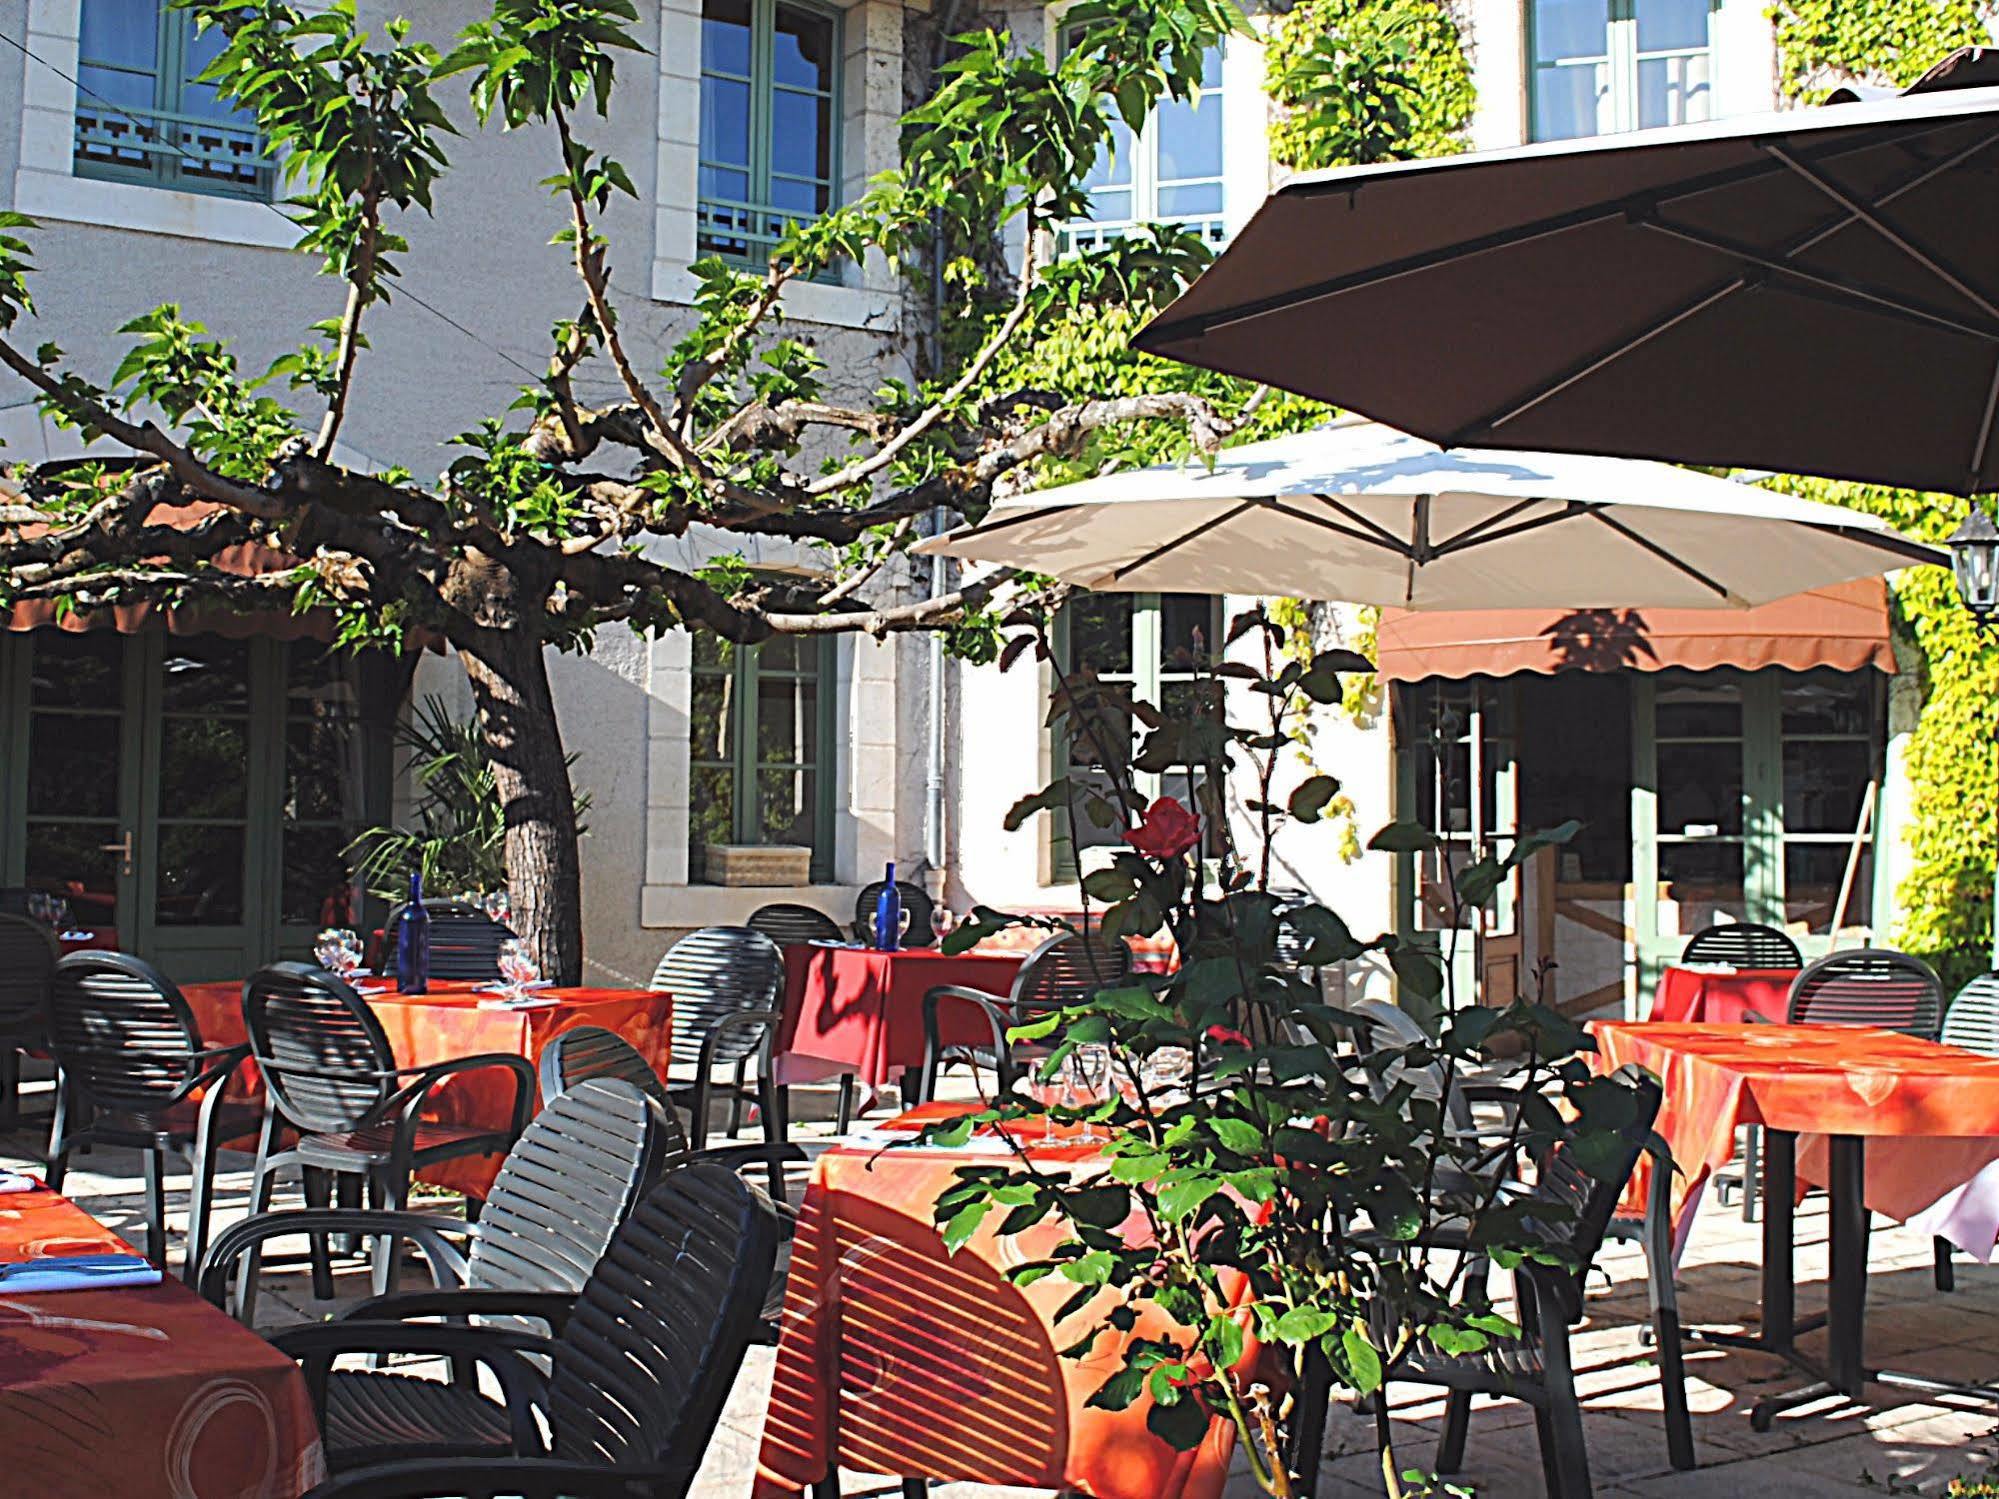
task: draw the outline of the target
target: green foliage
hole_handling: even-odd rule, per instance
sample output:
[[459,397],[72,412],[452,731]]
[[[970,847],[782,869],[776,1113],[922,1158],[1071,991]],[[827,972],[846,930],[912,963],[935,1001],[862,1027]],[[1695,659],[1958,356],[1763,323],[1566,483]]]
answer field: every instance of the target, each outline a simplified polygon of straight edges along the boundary
[[[1494,1264],[1575,1267],[1558,1242],[1569,1208],[1501,1193],[1502,1165],[1562,1145],[1585,1171],[1620,1171],[1644,1136],[1627,1090],[1591,1073],[1576,1026],[1542,1006],[1447,1009],[1434,1042],[1364,1054],[1304,968],[1374,957],[1389,963],[1412,993],[1438,993],[1446,978],[1434,955],[1388,936],[1360,939],[1327,907],[1283,903],[1268,890],[1267,859],[1235,849],[1219,786],[1267,785],[1268,724],[1232,722],[1230,705],[1262,702],[1279,722],[1303,701],[1333,701],[1355,660],[1342,652],[1292,660],[1276,650],[1277,628],[1254,610],[1231,623],[1230,638],[1269,641],[1261,671],[1241,659],[1192,661],[1172,700],[1154,705],[1087,676],[1058,673],[1057,708],[1101,753],[1009,814],[1106,799],[1125,844],[1083,882],[1107,936],[1170,934],[1182,961],[1173,973],[1130,978],[1014,1028],[1015,1041],[1038,1048],[1037,1080],[1059,1080],[1073,1057],[1087,1075],[1102,1048],[1114,1083],[1092,1098],[1034,1086],[924,1135],[937,1143],[961,1142],[984,1123],[1033,1141],[1051,1120],[1111,1126],[1107,1173],[1040,1170],[1034,1161],[962,1168],[932,1212],[954,1250],[985,1229],[1005,1237],[1052,1225],[1055,1243],[1010,1272],[1020,1285],[1057,1276],[1077,1287],[1063,1313],[1080,1332],[1064,1356],[1091,1359],[1103,1378],[1090,1403],[1115,1411],[1148,1399],[1147,1428],[1182,1450],[1198,1444],[1217,1418],[1234,1425],[1258,1481],[1270,1493],[1293,1492],[1280,1473],[1291,1411],[1258,1381],[1267,1364],[1239,1365],[1249,1337],[1291,1351],[1316,1344],[1345,1388],[1373,1392],[1419,1344],[1472,1352],[1513,1331],[1458,1253],[1429,1240],[1428,1227],[1450,1221]],[[1504,1035],[1525,1055],[1506,1127],[1470,1140],[1443,1127],[1449,1088]],[[1535,851],[1573,837],[1571,823],[1461,872],[1456,899],[1473,908]],[[1307,781],[1283,808],[1248,800],[1265,825],[1317,820],[1334,788]],[[1193,813],[1169,797],[1146,804],[1132,786],[1138,768],[1199,789]],[[1055,664],[1045,625],[1019,619],[1030,631],[1006,658]],[[944,943],[955,952],[1010,921],[984,909]],[[1435,837],[1408,824],[1378,834],[1376,847],[1429,847]],[[1104,1335],[1130,1333],[1144,1305],[1161,1331],[1106,1351]],[[1205,880],[1203,854],[1219,857],[1219,882]],[[1423,1074],[1441,1078],[1441,1095],[1416,1084]]]
[[[486,742],[476,722],[458,718],[440,697],[425,697],[397,733],[398,746],[406,752],[416,795],[413,826],[381,826],[362,833],[348,849],[357,857],[357,873],[373,894],[395,902],[403,897],[409,871],[420,869],[427,889],[440,894],[502,890],[508,883],[504,856],[505,816]],[[577,797],[579,818],[588,805],[587,794]]]
[[1780,0],[1771,9],[1779,49],[1781,84],[1785,94],[1815,102],[1840,81],[1856,80],[1905,86],[1958,47],[1991,45],[1984,23],[1991,8],[1971,0]]
[[601,116],[607,113],[617,50],[644,51],[631,33],[639,14],[629,0],[496,0],[490,18],[468,25],[458,46],[439,64],[438,78],[471,71],[471,98],[482,124],[497,113],[509,129],[573,112],[587,99]]
[[297,433],[296,417],[272,396],[258,394],[266,379],[244,379],[226,343],[208,336],[204,325],[183,318],[177,305],[166,304],[123,325],[119,331],[135,338],[113,376],[112,385],[128,410],[151,405],[184,430],[190,450],[221,475],[247,482],[261,482],[279,446]]
[[33,310],[27,283],[33,253],[27,241],[11,231],[36,228],[33,220],[22,214],[6,211],[0,213],[0,329],[11,328],[21,312]]
[[1475,101],[1471,71],[1458,21],[1449,7],[1438,0],[1304,0],[1276,20],[1266,44],[1267,89],[1281,109],[1269,128],[1273,157],[1292,168],[1315,169],[1444,155],[1461,151]]

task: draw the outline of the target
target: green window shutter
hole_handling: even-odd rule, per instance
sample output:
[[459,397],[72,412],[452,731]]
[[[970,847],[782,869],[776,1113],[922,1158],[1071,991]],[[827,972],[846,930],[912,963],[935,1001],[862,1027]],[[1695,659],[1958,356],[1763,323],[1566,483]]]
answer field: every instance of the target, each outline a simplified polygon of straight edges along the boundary
[[840,179],[842,17],[837,10],[801,0],[706,0],[703,9],[697,199],[697,252],[749,266],[761,266],[790,223],[813,220],[837,204]]
[[73,168],[78,176],[159,186],[220,196],[270,201],[274,174],[253,121],[246,113],[223,105],[212,86],[194,81],[224,45],[218,30],[197,36],[193,16],[158,0],[82,0]]

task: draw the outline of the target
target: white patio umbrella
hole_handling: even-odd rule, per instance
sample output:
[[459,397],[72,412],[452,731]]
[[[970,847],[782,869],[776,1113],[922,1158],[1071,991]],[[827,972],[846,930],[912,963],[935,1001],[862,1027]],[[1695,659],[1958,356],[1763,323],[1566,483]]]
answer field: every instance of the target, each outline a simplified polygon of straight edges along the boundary
[[1948,557],[1866,515],[1651,461],[1481,449],[1444,449],[1377,423],[1344,420],[1312,431],[1225,450],[1210,467],[1198,460],[1135,470],[1026,494],[993,509],[982,523],[920,542],[917,552],[1020,567],[1098,591],[1163,591],[1296,596],[1427,609],[1690,607],[1749,607],[1833,583],[1921,563],[1949,566]]

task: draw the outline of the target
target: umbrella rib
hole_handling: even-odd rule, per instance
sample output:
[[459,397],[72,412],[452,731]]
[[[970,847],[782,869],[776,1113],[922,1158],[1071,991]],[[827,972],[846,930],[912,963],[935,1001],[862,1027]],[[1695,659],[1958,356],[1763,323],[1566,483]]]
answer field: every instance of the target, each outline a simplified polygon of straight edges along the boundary
[[1765,142],[1762,150],[1845,209],[1851,215],[1898,249],[1906,256],[1983,311],[1988,317],[1999,318],[1999,305],[1968,282],[1965,277],[1927,248],[1889,223],[1871,206],[1808,166],[1775,143]]
[[[1409,547],[1393,533],[1370,518],[1328,494],[1321,493],[1316,496],[1320,501],[1369,533],[1367,538],[1400,554],[1407,555]],[[1345,534],[1351,534],[1323,519],[1306,513],[1286,510],[1284,513],[1341,531]]]
[[[1310,512],[1290,508],[1278,497],[1247,497],[1244,503],[1270,510],[1285,517],[1307,523],[1354,541],[1388,550],[1399,556],[1407,554],[1407,547],[1365,517],[1356,514],[1352,517],[1368,531],[1356,530]],[[1322,495],[1316,497],[1322,500],[1328,498]]]
[[[1777,174],[1783,169],[1775,162],[1764,160],[1720,170],[1683,183],[1664,193],[1646,190],[1416,254],[1350,274],[1249,301],[1234,307],[1155,323],[1141,330],[1132,342],[1141,349],[1154,353],[1163,345],[1350,292],[1376,286],[1449,263],[1625,216],[1634,204],[1644,206],[1676,201]],[[1366,184],[1331,182],[1283,189],[1285,196],[1313,196],[1334,192],[1356,193]],[[1880,145],[1879,135],[1872,133],[1837,143],[1812,159],[1821,160]],[[1912,132],[1905,139],[1911,143],[1960,122],[1944,121],[1927,130]]]
[[1980,486],[1996,418],[1999,414],[1999,361],[1995,361],[1993,378],[1989,384],[1987,397],[1972,455],[1968,492],[1975,493]]
[[1500,522],[1540,501],[1529,499],[1436,545],[1432,556],[1439,558],[1474,545],[1484,545],[1507,539],[1557,523],[1589,515],[1603,508],[1601,504],[1578,501],[1565,502],[1562,510],[1498,529]]
[[1239,517],[1256,506],[1256,501],[1245,498],[1232,509],[1221,514],[1209,517],[1181,535],[1154,548],[1130,563],[1112,570],[1107,576],[1112,580],[1121,582],[1125,577],[1207,533]]
[[1740,602],[1730,590],[1703,572],[1673,555],[1669,550],[1640,533],[1623,521],[1606,513],[1601,508],[1587,512],[1595,519],[1670,566],[1730,602]]

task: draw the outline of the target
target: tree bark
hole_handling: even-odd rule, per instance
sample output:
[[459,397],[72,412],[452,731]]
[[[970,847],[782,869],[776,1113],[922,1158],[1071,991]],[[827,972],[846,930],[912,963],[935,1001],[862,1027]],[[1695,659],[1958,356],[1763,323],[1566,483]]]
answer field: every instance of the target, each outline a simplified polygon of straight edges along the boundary
[[505,820],[505,856],[515,929],[531,946],[543,975],[561,985],[579,984],[582,974],[580,874],[576,810],[566,757],[540,642],[526,631],[494,630],[474,648],[460,647],[460,655],[474,694],[480,726],[489,748]]

